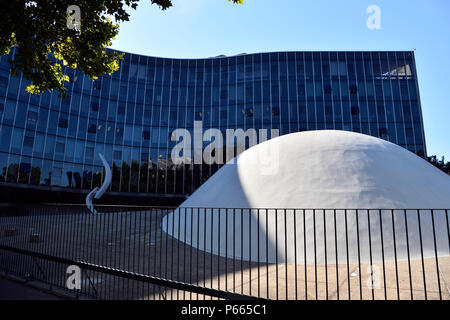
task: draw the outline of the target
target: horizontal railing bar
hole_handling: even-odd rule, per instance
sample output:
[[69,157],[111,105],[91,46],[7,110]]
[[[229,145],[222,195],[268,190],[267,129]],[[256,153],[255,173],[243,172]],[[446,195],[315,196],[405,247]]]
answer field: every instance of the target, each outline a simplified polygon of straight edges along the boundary
[[29,256],[68,265],[77,265],[78,267],[107,274],[124,278],[148,283],[168,288],[191,292],[230,300],[265,300],[267,299],[241,294],[210,288],[202,287],[190,284],[151,276],[130,272],[108,267],[93,264],[85,262],[68,259],[30,251],[12,247],[0,245],[0,250],[3,250]]
[[[175,206],[156,206],[134,205],[116,205],[98,204],[94,204],[95,207],[101,207],[122,208],[135,208],[156,209],[175,209],[179,207]],[[79,204],[59,203],[41,203],[43,204],[34,205],[32,206],[42,207],[46,207],[44,206],[51,207],[83,207],[87,209],[88,209],[86,205],[87,204]],[[21,205],[19,206],[27,207],[26,203],[25,205]]]
[[[211,209],[219,209],[226,210],[224,209],[233,210],[233,209],[240,210],[277,210],[281,211],[286,210],[305,210],[309,211],[313,210],[318,211],[326,210],[331,211],[335,210],[338,211],[364,211],[393,210],[397,210],[401,211],[406,210],[415,210],[425,211],[436,210],[441,211],[446,210],[450,210],[450,208],[303,208],[267,207],[202,207],[184,206],[180,207],[176,206],[148,206],[126,205],[116,205],[94,204],[95,207],[116,208],[127,208],[156,209]],[[47,207],[83,207],[87,209],[86,204],[76,204],[54,203],[44,203],[37,206]],[[21,205],[19,206],[27,207],[27,205]]]

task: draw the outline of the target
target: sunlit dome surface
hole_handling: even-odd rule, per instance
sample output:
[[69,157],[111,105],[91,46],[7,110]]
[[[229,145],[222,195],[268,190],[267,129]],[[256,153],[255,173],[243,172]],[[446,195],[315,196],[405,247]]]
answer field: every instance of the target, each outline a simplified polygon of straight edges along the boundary
[[[329,130],[294,133],[269,140],[247,150],[237,157],[237,165],[232,161],[225,165],[205,183],[171,215],[165,218],[175,222],[175,231],[179,213],[187,219],[180,219],[180,239],[184,239],[184,227],[190,238],[191,220],[195,235],[197,225],[201,225],[198,231],[202,240],[205,218],[208,237],[218,237],[219,229],[217,222],[221,218],[220,237],[226,237],[225,222],[231,223],[230,213],[224,214],[223,210],[212,210],[209,217],[194,213],[192,217],[190,211],[183,208],[257,208],[308,209],[387,209],[382,211],[374,210],[370,212],[371,228],[379,228],[380,214],[386,226],[391,217],[391,209],[441,209],[450,208],[450,177],[408,150],[384,140],[352,132]],[[257,223],[258,210],[248,210],[244,215],[242,230],[246,238],[251,223],[252,235],[267,233],[273,244],[278,236],[279,243],[284,244],[284,223],[288,229],[288,243],[296,242],[303,247],[299,241],[303,238],[303,210],[289,210],[285,221],[282,212],[278,212],[278,232],[272,227],[275,223],[275,212],[269,213],[266,226],[265,211],[259,211],[260,219]],[[315,217],[318,226],[324,226],[323,218],[326,214],[328,239],[334,237],[333,210],[317,211]],[[430,214],[424,215],[424,252],[430,256],[433,251],[430,235]],[[355,210],[348,213],[348,227],[351,234],[355,231]],[[361,237],[367,237],[368,226],[363,223],[368,221],[366,212],[359,227]],[[312,234],[312,212],[306,212],[306,233]],[[323,244],[324,229],[316,227],[317,247]],[[337,226],[346,227],[342,224],[344,213],[337,212]],[[396,210],[394,214],[396,219],[402,219],[404,211]],[[416,232],[410,236],[413,247],[418,237]],[[414,217],[417,211],[407,210],[408,217]],[[416,220],[411,222],[410,230],[417,228]],[[350,238],[348,246],[355,247],[356,243]],[[338,244],[343,233],[343,229],[338,232]],[[403,230],[396,230],[396,236],[401,237]],[[292,251],[286,258],[291,261],[294,255]],[[345,252],[345,244],[341,243],[339,249]],[[223,249],[228,239],[221,239]],[[295,224],[297,228],[295,232],[290,228]],[[387,229],[385,237],[392,236]],[[242,252],[244,257],[249,258],[248,253]],[[217,248],[212,248],[213,253],[217,253]],[[242,232],[239,222],[237,228]],[[294,224],[294,212],[297,219]]]
[[450,208],[450,177],[414,154],[401,147],[386,141],[369,136],[345,131],[325,130],[296,133],[279,137],[260,144],[246,151],[238,157],[238,165],[226,165],[197,190],[182,206],[192,207],[279,208],[348,208],[389,208]]

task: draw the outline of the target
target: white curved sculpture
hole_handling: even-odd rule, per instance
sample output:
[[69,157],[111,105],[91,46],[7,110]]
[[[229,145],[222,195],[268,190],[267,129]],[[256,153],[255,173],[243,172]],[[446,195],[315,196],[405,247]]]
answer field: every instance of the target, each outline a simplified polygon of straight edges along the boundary
[[[405,215],[407,220],[410,257],[420,257],[420,239],[418,229],[417,210],[389,210],[394,209],[439,209],[450,208],[450,177],[411,152],[390,142],[369,136],[345,131],[325,130],[289,134],[267,141],[247,150],[237,157],[237,166],[231,161],[220,169],[174,212],[164,218],[163,229],[176,238],[202,250],[225,256],[257,261],[303,263],[325,262],[325,243],[327,261],[336,261],[336,248],[339,263],[346,262],[348,245],[349,262],[369,261],[371,249],[373,261],[381,261],[383,253],[386,260],[407,259],[407,252]],[[438,254],[449,255],[445,211],[433,211]],[[420,211],[423,250],[425,256],[432,256],[435,251],[430,211]],[[215,209],[199,210],[189,208],[284,208],[277,213],[273,210],[237,210]],[[360,211],[336,211],[330,209],[373,209]],[[395,228],[396,253],[393,246],[393,224]],[[383,252],[380,236],[380,220],[383,231]],[[267,171],[267,155],[271,161],[272,170]],[[292,209],[325,209],[317,211]],[[369,247],[369,222],[371,243]]]
[[97,214],[98,213],[95,209],[92,202],[93,198],[98,199],[102,198],[101,197],[107,190],[110,185],[112,179],[112,175],[110,167],[103,155],[99,152],[99,156],[104,166],[105,170],[105,178],[101,188],[96,187],[87,195],[86,200],[86,204],[88,208],[93,214]]

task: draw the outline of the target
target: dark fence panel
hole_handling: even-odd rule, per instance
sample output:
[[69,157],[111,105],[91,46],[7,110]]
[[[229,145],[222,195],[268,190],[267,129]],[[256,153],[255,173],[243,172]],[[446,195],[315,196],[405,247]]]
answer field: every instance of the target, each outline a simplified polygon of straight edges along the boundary
[[450,299],[450,238],[448,209],[357,209],[184,208],[95,206],[99,214],[91,214],[84,205],[41,205],[21,208],[20,213],[3,207],[0,216],[0,270],[47,283],[55,287],[66,288],[73,271],[69,266],[76,265],[81,269],[80,289],[74,291],[100,299],[237,299],[241,298],[343,300],[376,299]]

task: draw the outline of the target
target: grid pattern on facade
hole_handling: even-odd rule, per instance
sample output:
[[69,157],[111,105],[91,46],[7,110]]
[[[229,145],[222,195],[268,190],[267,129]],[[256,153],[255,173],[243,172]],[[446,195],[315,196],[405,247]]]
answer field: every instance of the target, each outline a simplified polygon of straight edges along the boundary
[[72,79],[66,85],[68,96],[60,100],[56,92],[33,95],[26,93],[27,80],[21,76],[11,77],[9,71],[8,56],[0,57],[0,181],[26,184],[86,189],[101,185],[103,173],[99,153],[104,154],[113,171],[111,191],[168,194],[190,194],[218,169],[220,165],[174,165],[169,156],[176,142],[170,140],[171,133],[178,128],[193,130],[194,121],[202,121],[204,130],[217,127],[225,134],[225,129],[279,129],[280,134],[309,130],[335,129],[359,132],[388,140],[416,153],[425,155],[426,151],[419,93],[413,52],[279,52],[191,60],[156,58],[126,53],[117,73],[93,81],[80,72],[65,68],[64,72]]

